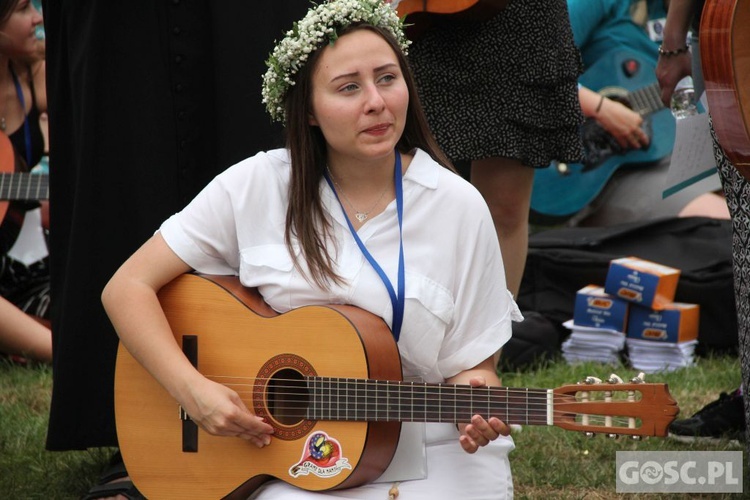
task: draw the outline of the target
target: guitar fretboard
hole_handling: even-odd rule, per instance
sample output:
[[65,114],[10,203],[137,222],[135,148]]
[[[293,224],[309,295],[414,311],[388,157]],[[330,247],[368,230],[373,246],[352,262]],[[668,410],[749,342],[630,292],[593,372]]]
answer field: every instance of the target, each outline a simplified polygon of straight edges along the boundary
[[654,82],[651,84],[643,87],[629,93],[628,99],[633,109],[638,112],[643,116],[650,114],[665,108],[665,107],[661,100],[661,92],[658,82]]
[[44,174],[20,173],[16,172],[14,173],[0,173],[0,200],[44,200],[49,198],[49,178],[48,174]]
[[306,379],[310,397],[306,418],[313,420],[431,422],[465,423],[470,421],[471,417],[478,414],[486,418],[494,416],[510,424],[539,425],[552,425],[552,391],[545,389],[515,389],[503,387],[486,387],[476,388],[465,385],[435,384],[391,381],[311,377]]

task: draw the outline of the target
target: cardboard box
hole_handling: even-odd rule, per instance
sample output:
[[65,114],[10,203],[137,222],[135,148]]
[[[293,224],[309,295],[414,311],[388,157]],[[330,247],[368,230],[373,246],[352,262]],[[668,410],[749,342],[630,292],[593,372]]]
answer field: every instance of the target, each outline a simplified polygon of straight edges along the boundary
[[635,257],[626,257],[612,260],[607,274],[604,289],[606,293],[641,306],[658,310],[671,303],[674,299],[681,270]]
[[574,325],[609,329],[625,333],[627,323],[629,302],[623,300],[605,293],[603,287],[595,285],[589,285],[577,291],[574,312]]
[[670,303],[661,310],[655,310],[638,306],[631,306],[626,338],[630,338],[674,343],[697,340],[699,331],[699,306],[695,304],[677,303]]

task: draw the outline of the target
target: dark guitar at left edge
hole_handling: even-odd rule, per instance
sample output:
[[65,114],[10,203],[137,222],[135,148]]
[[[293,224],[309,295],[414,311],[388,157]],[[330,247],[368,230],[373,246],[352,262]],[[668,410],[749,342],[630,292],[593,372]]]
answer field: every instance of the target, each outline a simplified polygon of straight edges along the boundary
[[391,462],[399,440],[401,421],[467,423],[472,415],[497,416],[508,423],[554,426],[573,431],[638,436],[663,436],[679,409],[664,383],[600,383],[562,386],[555,389],[493,387],[475,388],[445,384],[403,382],[397,345],[383,319],[355,307],[346,305],[306,306],[280,315],[273,312],[256,291],[242,287],[237,278],[188,274],[176,278],[159,292],[159,298],[177,342],[203,375],[236,390],[247,406],[275,428],[271,444],[261,450],[239,438],[217,437],[197,429],[177,403],[121,345],[118,351],[115,379],[115,410],[119,448],[132,481],[147,498],[245,498],[267,479],[278,478],[304,490],[319,491],[353,487],[377,479]]

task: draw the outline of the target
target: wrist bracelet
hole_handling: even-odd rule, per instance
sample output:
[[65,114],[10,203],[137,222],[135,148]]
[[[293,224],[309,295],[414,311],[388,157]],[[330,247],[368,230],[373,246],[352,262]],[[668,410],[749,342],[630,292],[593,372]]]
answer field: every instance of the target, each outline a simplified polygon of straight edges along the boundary
[[595,110],[595,114],[598,114],[602,107],[605,97],[606,96],[602,95],[598,104]]
[[680,48],[672,50],[665,50],[661,44],[658,49],[659,56],[669,57],[674,56],[685,53],[689,50],[688,44]]

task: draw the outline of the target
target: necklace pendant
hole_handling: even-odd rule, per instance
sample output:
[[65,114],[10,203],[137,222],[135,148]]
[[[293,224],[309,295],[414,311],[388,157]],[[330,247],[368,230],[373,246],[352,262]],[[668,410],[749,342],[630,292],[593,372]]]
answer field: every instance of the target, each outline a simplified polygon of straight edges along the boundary
[[357,212],[355,215],[356,219],[360,222],[364,222],[368,217],[368,215],[367,213]]

